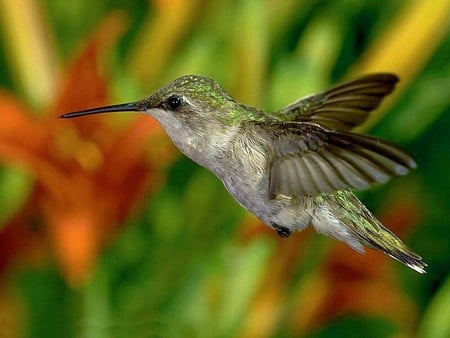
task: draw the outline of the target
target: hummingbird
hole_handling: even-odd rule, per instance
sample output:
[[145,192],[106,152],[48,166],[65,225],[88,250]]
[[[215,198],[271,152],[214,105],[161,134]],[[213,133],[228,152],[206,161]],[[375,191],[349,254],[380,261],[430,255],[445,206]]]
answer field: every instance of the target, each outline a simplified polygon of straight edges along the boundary
[[275,112],[268,112],[240,103],[232,97],[213,79],[198,75],[183,75],[147,97],[139,101],[95,108],[63,114],[59,118],[71,118],[96,114],[131,111],[144,113],[157,120],[180,151],[191,159],[215,174],[238,203],[283,237],[289,237],[293,232],[300,231],[311,225],[317,232],[341,241],[360,253],[365,253],[365,247],[378,250],[399,261],[419,273],[425,273],[426,263],[373,215],[351,191],[367,188],[374,184],[386,183],[393,176],[404,175],[416,167],[415,161],[407,153],[385,140],[352,132],[353,128],[364,122],[372,111],[377,108],[385,96],[391,93],[400,79],[393,73],[373,73],[333,87],[325,91],[302,98]]

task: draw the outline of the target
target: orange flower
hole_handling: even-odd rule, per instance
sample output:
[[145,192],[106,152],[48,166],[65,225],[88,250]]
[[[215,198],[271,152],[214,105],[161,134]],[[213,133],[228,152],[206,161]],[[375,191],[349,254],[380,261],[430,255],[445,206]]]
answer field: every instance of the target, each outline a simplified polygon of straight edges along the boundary
[[[154,120],[139,116],[123,128],[114,127],[104,118],[89,118],[66,121],[55,118],[62,113],[107,103],[108,80],[100,71],[99,59],[118,37],[117,20],[107,20],[100,28],[69,68],[60,94],[51,112],[41,119],[30,113],[18,100],[7,93],[0,93],[0,161],[21,164],[36,178],[33,191],[25,206],[0,234],[0,243],[10,242],[8,246],[0,245],[0,264],[6,265],[13,255],[21,252],[37,239],[42,241],[47,235],[64,275],[72,285],[78,285],[85,280],[102,245],[149,190],[155,187],[157,182],[161,180],[161,169],[170,159],[173,147],[165,147],[163,157],[151,159],[148,155],[148,143],[164,136]],[[35,219],[42,220],[43,226],[36,231],[29,230]]]

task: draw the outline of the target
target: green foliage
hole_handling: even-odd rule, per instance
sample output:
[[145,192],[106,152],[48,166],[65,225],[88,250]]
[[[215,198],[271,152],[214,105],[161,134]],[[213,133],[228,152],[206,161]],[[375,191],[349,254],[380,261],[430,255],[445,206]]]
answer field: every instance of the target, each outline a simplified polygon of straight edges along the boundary
[[14,167],[12,168],[8,167],[0,167],[0,196],[2,196],[2,201],[0,204],[0,231],[12,215],[20,209],[24,202],[28,197],[31,191],[32,181],[28,174],[20,168]]
[[345,337],[351,337],[384,338],[392,337],[396,331],[394,325],[382,318],[375,318],[377,317],[370,318],[358,316],[351,316],[342,318],[337,321],[332,323],[326,327],[319,330],[310,336],[312,338],[322,338]]

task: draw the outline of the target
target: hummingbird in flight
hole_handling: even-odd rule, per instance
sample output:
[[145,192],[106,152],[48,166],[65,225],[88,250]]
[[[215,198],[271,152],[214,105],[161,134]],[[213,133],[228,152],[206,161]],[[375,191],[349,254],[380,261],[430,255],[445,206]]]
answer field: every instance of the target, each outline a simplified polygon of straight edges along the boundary
[[399,79],[396,75],[388,73],[374,73],[333,87],[323,92],[302,98],[276,112],[268,112],[240,103],[234,99],[214,80],[204,76],[194,75],[182,76],[140,101],[96,108],[63,114],[60,118],[70,118],[96,114],[131,111],[145,113],[157,120],[180,151],[197,163],[213,172],[223,183],[228,191],[240,204],[283,237],[289,237],[292,232],[300,231],[311,225],[316,231],[341,241],[360,253],[364,253],[365,247],[379,250],[420,273],[424,273],[426,265],[420,256],[410,249],[393,233],[384,226],[360,201],[351,191],[364,189],[374,184],[387,182],[393,176],[404,175],[416,167],[415,161],[405,152],[389,142],[374,137],[352,133],[352,129],[365,121],[372,110],[376,109],[384,97],[392,92]]

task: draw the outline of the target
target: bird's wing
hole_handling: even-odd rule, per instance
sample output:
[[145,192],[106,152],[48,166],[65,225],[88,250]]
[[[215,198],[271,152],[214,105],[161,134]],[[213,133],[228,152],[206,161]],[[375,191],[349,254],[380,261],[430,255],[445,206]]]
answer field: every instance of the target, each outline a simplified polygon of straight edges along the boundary
[[304,195],[314,196],[321,193],[326,193],[349,188],[363,189],[375,183],[385,183],[391,176],[404,175],[417,165],[408,154],[391,144],[376,138],[340,131],[332,131],[312,123],[287,122],[278,124],[272,129],[273,151],[273,157],[270,162],[271,166],[270,171],[269,198],[274,198],[280,195],[291,197],[298,197]]
[[274,114],[283,120],[303,122],[313,122],[330,129],[347,131],[359,125],[365,121],[371,111],[378,107],[383,97],[391,93],[399,79],[396,75],[388,73],[378,73],[361,77],[355,80],[334,87],[324,92],[303,98],[293,103]]

